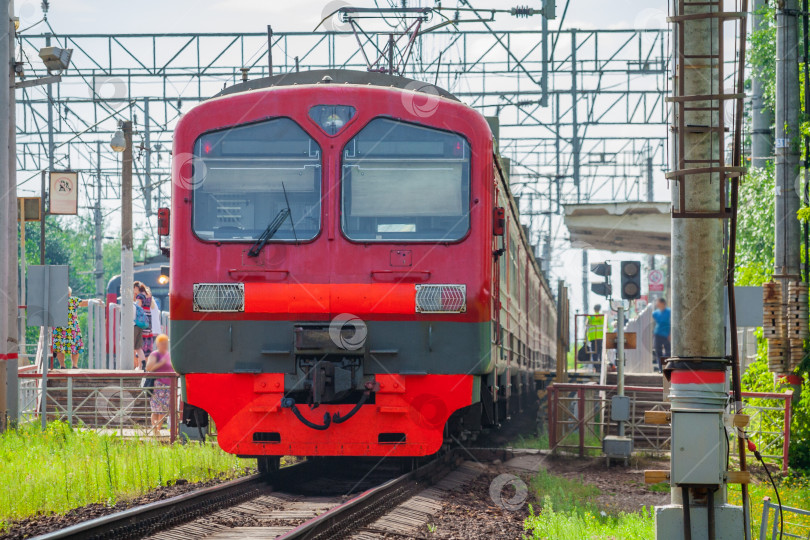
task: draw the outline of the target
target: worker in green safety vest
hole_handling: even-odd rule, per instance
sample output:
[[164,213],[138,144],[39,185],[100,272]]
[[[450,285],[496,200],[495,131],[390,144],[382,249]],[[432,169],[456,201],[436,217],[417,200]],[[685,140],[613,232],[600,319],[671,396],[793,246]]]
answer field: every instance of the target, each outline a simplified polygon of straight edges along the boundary
[[594,306],[594,314],[587,317],[586,337],[589,343],[589,356],[591,361],[596,362],[601,362],[602,354],[602,346],[604,334],[604,316],[601,312],[601,305],[598,304]]

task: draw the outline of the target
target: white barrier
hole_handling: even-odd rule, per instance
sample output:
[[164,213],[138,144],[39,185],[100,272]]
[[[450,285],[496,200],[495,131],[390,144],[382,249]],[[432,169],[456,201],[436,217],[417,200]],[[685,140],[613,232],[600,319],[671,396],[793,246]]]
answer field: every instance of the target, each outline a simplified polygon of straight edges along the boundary
[[87,335],[88,369],[100,369],[105,367],[105,352],[106,344],[105,340],[106,328],[106,321],[104,304],[101,300],[93,299],[88,300]]

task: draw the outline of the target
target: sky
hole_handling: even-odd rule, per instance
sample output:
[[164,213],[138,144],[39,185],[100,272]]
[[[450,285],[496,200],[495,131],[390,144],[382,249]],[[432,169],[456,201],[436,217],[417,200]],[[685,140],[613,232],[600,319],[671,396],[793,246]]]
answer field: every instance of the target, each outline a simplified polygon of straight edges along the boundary
[[[278,30],[295,31],[312,30],[327,12],[341,5],[373,7],[373,0],[350,2],[327,0],[195,0],[142,0],[135,2],[92,0],[50,0],[49,20],[60,32],[83,33],[126,33],[263,31],[268,23]],[[565,26],[573,28],[598,28],[663,27],[667,3],[662,0],[571,0]],[[23,27],[28,26],[27,21],[36,20],[42,13],[39,0],[16,0],[15,9],[20,15]],[[519,5],[540,6],[539,0],[492,1],[473,0],[472,4],[478,9],[495,8],[510,8]],[[434,6],[434,2],[409,0],[408,6]],[[538,22],[534,19],[521,19],[517,24],[530,26]],[[557,0],[558,18],[565,4],[564,0]],[[444,6],[454,6],[454,1],[444,0]],[[387,0],[377,0],[380,6],[387,5]]]
[[[359,0],[353,3],[336,0],[159,0],[141,0],[137,2],[116,2],[97,0],[51,0],[48,18],[56,33],[101,33],[105,34],[154,33],[264,32],[268,23],[277,31],[311,31],[326,15],[342,5],[374,7],[374,0]],[[660,28],[665,26],[667,3],[663,0],[572,0],[564,19],[564,27],[582,29],[607,28]],[[565,278],[569,282],[572,309],[581,309],[581,253],[579,249],[557,249],[552,265],[552,288],[556,289],[556,279]],[[21,28],[28,33],[44,32],[47,28],[41,23],[42,11],[40,0],[16,0],[15,11],[21,20]],[[520,4],[540,8],[540,0],[527,0],[511,2],[488,0],[471,0],[476,9],[510,8]],[[509,28],[537,28],[540,18],[516,19],[507,16],[498,18],[499,24]],[[590,261],[641,259],[638,255],[591,251]],[[659,180],[655,196],[660,200],[668,199],[668,186]],[[435,6],[433,0],[408,0],[408,6]],[[552,28],[558,26],[566,1],[558,0],[557,21],[551,24]],[[444,6],[455,6],[455,0],[444,0]],[[380,6],[387,6],[389,0],[376,0]],[[591,304],[598,302],[591,293]]]

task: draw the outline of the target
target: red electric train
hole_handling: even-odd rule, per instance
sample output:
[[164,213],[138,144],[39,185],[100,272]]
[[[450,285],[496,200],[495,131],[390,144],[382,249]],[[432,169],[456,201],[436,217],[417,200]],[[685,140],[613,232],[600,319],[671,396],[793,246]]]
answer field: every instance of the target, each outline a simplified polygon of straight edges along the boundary
[[279,456],[424,456],[437,452],[445,440],[497,424],[534,395],[533,371],[553,366],[556,353],[556,314],[554,300],[521,226],[486,118],[444,91],[405,78],[376,73],[329,70],[280,75],[239,84],[186,112],[175,131],[171,228],[171,329],[173,365],[184,378],[184,401],[208,412],[216,424],[219,444],[227,452],[259,458],[260,469],[273,469]]

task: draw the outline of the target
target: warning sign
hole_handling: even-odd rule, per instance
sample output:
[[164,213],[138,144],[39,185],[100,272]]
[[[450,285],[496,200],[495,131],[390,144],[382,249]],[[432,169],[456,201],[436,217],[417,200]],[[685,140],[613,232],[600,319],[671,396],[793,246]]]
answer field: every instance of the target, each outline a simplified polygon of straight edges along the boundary
[[660,292],[664,291],[664,274],[662,270],[654,269],[649,271],[648,278],[648,284],[650,292]]
[[49,213],[59,215],[76,215],[78,208],[78,173],[70,171],[54,171],[50,173],[50,196]]

